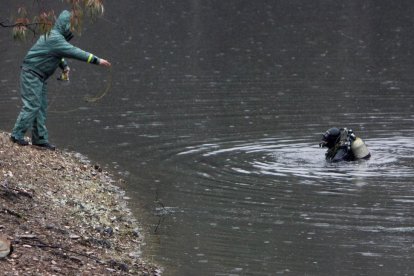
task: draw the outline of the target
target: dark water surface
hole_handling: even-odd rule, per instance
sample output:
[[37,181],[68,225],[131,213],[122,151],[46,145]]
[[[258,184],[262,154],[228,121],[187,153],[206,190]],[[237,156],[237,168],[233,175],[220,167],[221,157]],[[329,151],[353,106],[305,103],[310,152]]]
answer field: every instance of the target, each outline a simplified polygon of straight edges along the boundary
[[[141,218],[147,232],[145,254],[166,267],[169,275],[410,275],[414,269],[414,161],[414,116],[413,3],[404,1],[242,1],[124,1],[106,1],[106,18],[88,27],[74,43],[112,61],[113,72],[74,61],[71,84],[65,86],[53,80],[49,82],[50,102],[49,127],[51,140],[61,147],[81,152],[117,170],[126,180],[132,207]],[[14,122],[20,102],[17,87],[18,66],[29,44],[16,46],[10,42],[6,31],[0,30],[1,65],[0,70],[0,129],[9,130]],[[323,150],[316,147],[321,134],[331,126],[349,127],[365,140],[372,154],[372,160],[336,165],[325,164]],[[103,99],[92,104],[83,101],[84,94],[101,95],[109,84],[112,88]]]

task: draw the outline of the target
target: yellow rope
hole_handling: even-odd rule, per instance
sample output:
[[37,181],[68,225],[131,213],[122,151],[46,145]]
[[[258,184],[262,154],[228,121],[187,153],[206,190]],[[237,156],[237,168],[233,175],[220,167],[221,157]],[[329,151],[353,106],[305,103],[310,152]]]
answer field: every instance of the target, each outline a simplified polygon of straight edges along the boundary
[[[108,77],[108,85],[101,91],[103,92],[96,95],[97,96],[91,97],[86,96],[85,95],[84,100],[89,103],[93,103],[98,101],[105,97],[110,90],[112,86],[112,67],[109,68]],[[80,109],[78,108],[80,107],[76,108],[75,108],[67,110],[53,110],[47,112],[61,114],[74,112]],[[54,101],[53,100],[49,106],[50,107],[51,105]]]
[[85,101],[90,103],[92,102],[96,102],[103,98],[109,91],[111,89],[112,85],[112,67],[109,67],[109,71],[108,84],[106,88],[104,89],[100,95],[98,94],[97,96],[91,97],[86,96],[84,97]]

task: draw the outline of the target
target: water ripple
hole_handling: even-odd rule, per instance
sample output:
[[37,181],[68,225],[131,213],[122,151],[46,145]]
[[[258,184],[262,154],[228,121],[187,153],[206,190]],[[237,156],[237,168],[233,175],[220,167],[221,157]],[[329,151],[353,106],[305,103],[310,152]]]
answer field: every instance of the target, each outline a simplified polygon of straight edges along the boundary
[[[263,175],[288,177],[295,176],[312,181],[313,178],[318,183],[322,180],[333,179],[379,177],[414,177],[413,162],[409,160],[414,153],[414,139],[405,137],[389,137],[391,138],[368,139],[366,142],[373,157],[367,161],[363,160],[336,164],[330,164],[324,161],[325,150],[317,147],[317,141],[307,142],[302,140],[266,139],[250,142],[237,142],[209,143],[188,147],[176,155],[191,155],[193,159],[201,159],[208,163],[218,159],[226,161],[223,169],[246,175]],[[209,161],[204,160],[209,157]]]

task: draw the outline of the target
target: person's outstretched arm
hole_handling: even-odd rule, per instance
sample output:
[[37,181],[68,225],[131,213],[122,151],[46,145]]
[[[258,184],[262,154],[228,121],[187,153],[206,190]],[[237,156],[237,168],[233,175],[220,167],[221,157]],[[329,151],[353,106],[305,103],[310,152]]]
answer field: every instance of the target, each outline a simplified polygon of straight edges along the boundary
[[71,58],[90,63],[108,67],[112,66],[110,62],[104,59],[102,59],[71,44],[63,38],[58,38],[48,42],[52,44],[51,46],[52,50],[52,54],[59,56],[63,58]]

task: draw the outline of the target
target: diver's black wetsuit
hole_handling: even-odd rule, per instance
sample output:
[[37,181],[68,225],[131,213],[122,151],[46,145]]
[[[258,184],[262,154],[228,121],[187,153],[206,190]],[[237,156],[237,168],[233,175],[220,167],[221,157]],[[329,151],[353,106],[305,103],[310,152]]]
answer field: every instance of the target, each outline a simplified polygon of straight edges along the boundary
[[[358,159],[351,148],[351,144],[357,139],[352,130],[345,128],[337,129],[339,128],[332,128],[323,133],[322,139],[320,143],[320,147],[327,147],[328,149],[325,155],[327,162],[353,161]],[[363,159],[366,159],[370,158],[370,154],[368,151],[368,155],[364,156]]]

